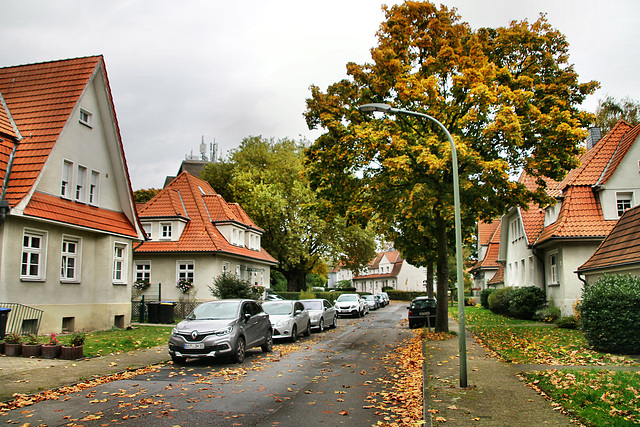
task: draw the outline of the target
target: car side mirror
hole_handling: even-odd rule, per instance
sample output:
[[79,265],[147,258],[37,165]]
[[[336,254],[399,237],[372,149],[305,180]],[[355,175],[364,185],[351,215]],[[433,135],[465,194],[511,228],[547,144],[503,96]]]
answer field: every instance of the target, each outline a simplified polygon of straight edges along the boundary
[[251,318],[251,314],[247,313],[245,313],[244,316],[244,320],[247,321]]
[[299,309],[295,311],[294,315],[298,315],[302,313],[302,310]]
[[408,306],[405,308],[409,309],[412,307]]

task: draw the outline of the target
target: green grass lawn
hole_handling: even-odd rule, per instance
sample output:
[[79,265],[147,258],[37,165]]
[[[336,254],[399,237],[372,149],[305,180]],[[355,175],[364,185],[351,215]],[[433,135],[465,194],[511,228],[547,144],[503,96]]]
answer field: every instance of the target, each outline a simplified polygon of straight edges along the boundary
[[[154,347],[167,344],[173,326],[135,326],[131,329],[119,329],[115,328],[110,330],[86,333],[83,349],[85,357],[92,357],[129,351],[138,349]],[[68,339],[67,336],[61,335],[57,337],[64,345]],[[40,342],[49,342],[49,336],[44,336],[40,337]]]
[[[638,366],[637,362],[632,358],[593,351],[587,344],[582,331],[558,328],[551,324],[513,319],[494,314],[489,310],[477,307],[465,307],[465,324],[488,348],[497,352],[502,359],[509,362],[521,364],[560,365],[591,365]],[[586,425],[599,426],[624,426],[640,424],[640,373],[636,371],[620,371],[585,369],[573,369],[563,370],[552,369],[545,371],[521,374],[524,380],[537,389],[545,393],[555,402]],[[457,306],[449,307],[449,314],[456,319],[458,318]]]

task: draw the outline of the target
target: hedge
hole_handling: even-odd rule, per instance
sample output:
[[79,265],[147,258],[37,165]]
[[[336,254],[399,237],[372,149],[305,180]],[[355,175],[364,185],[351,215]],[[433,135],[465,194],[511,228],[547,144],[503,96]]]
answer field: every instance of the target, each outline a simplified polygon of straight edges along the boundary
[[640,354],[640,277],[619,274],[611,276],[605,275],[595,282],[584,287],[582,295],[582,301],[579,307],[582,327],[587,342],[597,350],[613,353],[624,354]]
[[[415,297],[428,296],[425,292],[394,291],[386,291],[390,300],[407,301],[412,301]],[[340,294],[347,293],[357,293],[361,295],[371,294],[368,292],[346,292],[342,291],[326,292],[322,292],[314,291],[316,298],[326,299],[333,304]],[[300,299],[300,292],[279,292],[276,294],[285,299],[296,300]]]
[[495,313],[521,319],[529,320],[533,319],[535,313],[547,304],[545,290],[534,286],[513,288],[509,287],[498,289],[488,295],[488,301],[490,310]]

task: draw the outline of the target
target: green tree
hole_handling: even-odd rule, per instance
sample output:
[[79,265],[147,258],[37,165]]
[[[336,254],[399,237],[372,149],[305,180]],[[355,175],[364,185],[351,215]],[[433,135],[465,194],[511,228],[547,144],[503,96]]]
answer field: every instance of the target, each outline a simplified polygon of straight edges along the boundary
[[305,116],[309,127],[325,131],[308,150],[308,172],[312,183],[331,208],[363,223],[373,221],[407,258],[436,264],[438,309],[436,331],[448,331],[446,303],[449,247],[454,240],[451,153],[450,145],[438,127],[430,121],[411,116],[378,116],[358,111],[358,105],[376,102],[388,103],[395,107],[428,114],[439,120],[453,135],[458,153],[463,235],[469,238],[477,220],[493,219],[505,212],[507,206],[527,206],[533,200],[543,205],[549,202],[542,179],[540,188],[533,192],[509,178],[522,169],[536,177],[562,178],[566,171],[576,166],[580,142],[587,136],[583,128],[594,116],[578,109],[580,103],[598,87],[596,82],[580,84],[572,65],[568,64],[568,44],[564,36],[549,25],[543,15],[535,23],[513,22],[507,27],[472,30],[453,10],[427,2],[407,2],[384,9],[386,17],[377,34],[379,43],[371,51],[373,63],[361,65],[349,63],[347,67],[348,78],[331,85],[325,92],[313,85]]
[[[347,253],[341,234],[352,230],[341,217],[326,217],[320,214],[317,208],[319,201],[316,194],[311,188],[303,170],[305,144],[288,139],[275,140],[255,136],[243,139],[239,147],[230,153],[228,162],[222,165],[216,164],[207,166],[201,176],[212,184],[215,190],[225,187],[226,197],[239,203],[256,224],[264,230],[262,242],[264,249],[277,259],[280,263],[274,268],[287,278],[288,291],[300,291],[306,289],[306,276],[319,263],[337,253]],[[361,238],[373,241],[373,235],[362,235]],[[224,183],[218,179],[226,175]],[[367,263],[374,255],[369,254]]]
[[213,286],[208,286],[212,295],[217,298],[221,299],[238,298],[255,298],[255,296],[251,289],[251,285],[248,281],[239,279],[235,274],[224,273],[215,278]]
[[596,110],[596,125],[602,128],[603,134],[606,134],[620,120],[624,120],[634,126],[638,124],[640,116],[640,103],[632,100],[629,98],[624,98],[619,101],[615,98],[611,96],[608,96],[598,101],[598,106]]
[[151,188],[149,189],[142,189],[134,191],[134,199],[135,203],[145,203],[152,199],[156,194],[160,192],[160,189]]

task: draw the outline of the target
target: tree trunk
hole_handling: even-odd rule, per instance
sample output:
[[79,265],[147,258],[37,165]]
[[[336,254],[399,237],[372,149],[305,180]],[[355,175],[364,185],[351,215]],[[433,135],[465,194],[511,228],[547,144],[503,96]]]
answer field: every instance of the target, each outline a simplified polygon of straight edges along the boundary
[[429,297],[433,297],[434,295],[433,281],[434,277],[434,267],[433,262],[429,262],[427,266],[427,286],[426,284],[427,292],[427,296]]
[[303,268],[294,268],[287,271],[282,272],[287,280],[287,292],[298,292],[306,290],[306,270]]
[[435,216],[437,235],[437,263],[436,267],[437,281],[437,290],[436,294],[437,302],[437,307],[435,332],[449,332],[448,323],[448,307],[447,303],[449,275],[448,254],[448,245],[446,229],[447,224],[438,211],[436,211]]

